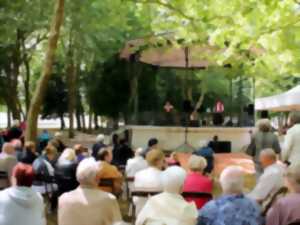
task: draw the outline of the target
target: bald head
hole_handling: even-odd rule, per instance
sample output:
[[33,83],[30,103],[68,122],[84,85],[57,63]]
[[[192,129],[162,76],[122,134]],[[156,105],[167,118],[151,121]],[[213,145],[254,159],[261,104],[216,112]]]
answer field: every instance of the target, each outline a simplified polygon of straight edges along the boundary
[[14,146],[13,145],[9,143],[5,143],[2,148],[2,152],[3,152],[9,155],[13,155],[15,152]]
[[277,158],[276,155],[275,151],[272,149],[265,149],[261,151],[259,159],[261,164],[263,168],[265,168],[275,163],[276,163]]

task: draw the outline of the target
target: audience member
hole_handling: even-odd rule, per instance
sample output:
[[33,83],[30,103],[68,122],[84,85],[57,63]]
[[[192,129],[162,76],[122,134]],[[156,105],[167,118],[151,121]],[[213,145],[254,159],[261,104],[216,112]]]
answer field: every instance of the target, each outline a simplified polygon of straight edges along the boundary
[[262,219],[260,215],[260,209],[258,205],[255,201],[249,199],[243,195],[244,179],[244,175],[243,171],[240,167],[234,166],[229,166],[221,173],[220,180],[221,185],[224,195],[221,197],[206,204],[199,212],[198,225],[218,225],[222,224],[227,225],[245,225],[243,224],[252,225],[262,225]]
[[136,173],[142,170],[147,168],[148,166],[148,165],[147,161],[143,158],[142,153],[143,155],[143,149],[141,148],[137,148],[135,152],[135,157],[127,161],[126,170],[126,176],[129,177],[134,177]]
[[167,159],[167,162],[168,166],[180,166],[180,162],[178,157],[178,153],[176,152],[172,152],[170,156],[171,157]]
[[104,143],[105,136],[103,134],[99,134],[96,138],[96,143],[93,145],[92,150],[92,155],[96,160],[97,156],[97,155],[100,149],[104,148],[107,146]]
[[63,139],[63,134],[61,132],[57,132],[54,134],[54,138],[51,142],[53,146],[54,145],[56,148],[59,154],[60,153],[61,153],[68,147],[64,144]]
[[77,169],[76,177],[80,185],[76,190],[64,194],[59,198],[58,221],[58,225],[110,225],[122,221],[120,210],[116,198],[112,195],[98,189],[99,179],[103,178],[98,174],[101,174],[102,166],[101,167],[102,162],[98,163],[92,158],[88,158],[81,161]]
[[[53,166],[57,156],[57,151],[55,147],[51,145],[48,144],[45,149],[43,154],[38,157],[33,163],[33,168],[35,175],[36,173],[36,178],[33,184],[33,189],[42,194],[44,194],[48,192],[51,192],[51,197],[50,201],[51,205],[51,210],[53,211],[56,209],[57,205],[57,198],[58,192],[57,194],[58,187],[54,180],[55,170]],[[45,185],[46,182],[46,187]]]
[[300,166],[299,162],[291,165],[287,170],[287,173],[285,177],[285,182],[290,192],[288,195],[278,200],[269,211],[266,218],[266,225],[285,225],[292,224],[297,225],[295,224],[300,224],[300,212],[299,208],[300,204]]
[[79,162],[83,160],[84,158],[89,157],[88,149],[84,147],[80,144],[76,144],[75,146],[74,144],[75,155],[76,153],[77,162]]
[[6,142],[9,142],[14,139],[21,139],[23,132],[21,128],[20,127],[20,121],[16,120],[14,120],[13,123],[12,127],[9,129],[8,130],[6,136]]
[[[148,163],[149,167],[146,169],[140,171],[135,174],[134,187],[135,189],[139,190],[143,190],[162,191],[162,185],[161,181],[160,176],[165,165],[165,157],[163,152],[159,150],[153,149],[147,153],[146,159]],[[138,214],[145,204],[148,198],[136,197],[132,200],[134,200],[134,204],[136,205],[136,215],[139,215]]]
[[49,130],[43,130],[41,134],[39,135],[38,140],[38,152],[41,154],[43,150],[48,144],[48,143],[51,139],[51,137],[48,131]]
[[[183,189],[184,192],[195,192],[212,193],[213,183],[211,179],[203,175],[205,167],[207,166],[206,159],[200,156],[192,155],[189,160],[188,162],[189,172],[186,178]],[[187,198],[185,199],[189,202],[195,202],[196,205],[198,209],[200,209],[211,199],[199,198]]]
[[59,192],[59,194],[73,190],[78,186],[78,183],[76,179],[76,174],[77,162],[75,152],[72,148],[68,148],[63,151],[63,152],[59,158],[56,165],[55,176],[57,181]]
[[118,147],[113,149],[113,164],[119,166],[123,165],[122,166],[126,165],[128,159],[132,158],[133,156],[133,152],[131,148],[129,146],[126,140],[127,139],[121,139],[119,144]]
[[290,114],[289,119],[289,126],[291,126],[291,127],[287,132],[286,136],[285,137],[284,145],[282,153],[282,161],[287,162],[287,164],[295,164],[299,162],[300,160],[300,153],[299,149],[300,143],[300,137],[299,139],[300,133],[300,112],[294,112]]
[[196,155],[204,157],[206,159],[207,165],[204,169],[204,171],[203,171],[205,174],[210,173],[213,171],[214,165],[214,152],[212,148],[208,146],[208,141],[204,140],[199,142],[199,149],[193,153]]
[[28,164],[32,164],[34,161],[38,156],[36,152],[36,147],[35,143],[30,141],[31,142],[26,142],[25,145],[24,149],[22,153],[20,161],[23,163]]
[[285,171],[284,166],[277,163],[276,154],[272,149],[266,149],[262,151],[261,150],[259,160],[261,165],[263,169],[263,173],[258,180],[258,181],[253,191],[248,194],[248,197],[258,202],[258,203],[263,205],[269,201],[280,188],[284,186],[284,175]]
[[157,149],[158,147],[158,139],[154,138],[150,138],[152,139],[149,139],[148,143],[148,147],[144,150],[143,155],[144,159],[145,158],[148,152],[154,149]]
[[3,172],[7,173],[8,177],[8,179],[0,179],[0,188],[5,188],[10,186],[11,182],[12,173],[13,169],[17,163],[17,160],[15,154],[15,150],[13,146],[9,143],[5,143],[2,148],[2,152],[0,154],[0,171]]
[[135,225],[148,225],[152,224],[175,225],[195,225],[197,218],[197,210],[196,206],[192,203],[187,203],[180,194],[182,193],[182,189],[186,174],[185,170],[180,167],[176,166],[172,166],[165,170],[161,175],[161,180],[164,192],[155,196],[150,198],[139,214]]
[[277,154],[280,154],[281,150],[281,149],[278,138],[272,131],[270,120],[266,119],[261,119],[263,120],[258,121],[257,125],[258,127],[258,131],[252,135],[250,145],[248,146],[247,153],[252,156],[254,157],[254,161],[256,165],[256,169],[258,174],[262,173],[261,172],[261,166],[259,163],[259,158],[260,152],[264,149],[272,148]]
[[19,162],[21,161],[23,153],[23,148],[21,140],[17,139],[12,139],[10,143],[11,143],[15,150],[15,154],[18,161]]
[[97,157],[97,159],[99,162],[99,166],[101,166],[101,169],[99,169],[99,176],[103,179],[112,179],[113,181],[113,187],[105,186],[99,186],[100,189],[104,191],[116,194],[120,193],[122,189],[122,184],[123,178],[122,174],[118,171],[117,167],[111,164],[112,158],[113,158],[112,154],[112,150],[111,147],[107,147],[99,150]]
[[46,225],[46,221],[44,215],[44,205],[42,196],[36,192],[31,188],[34,177],[34,173],[32,167],[28,165],[20,163],[16,165],[13,171],[13,186],[0,192],[0,225]]

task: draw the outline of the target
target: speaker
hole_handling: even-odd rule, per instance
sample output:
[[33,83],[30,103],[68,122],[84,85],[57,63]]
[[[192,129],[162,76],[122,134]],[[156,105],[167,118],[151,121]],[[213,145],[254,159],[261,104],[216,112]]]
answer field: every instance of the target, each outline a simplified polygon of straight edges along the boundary
[[192,108],[191,101],[189,100],[184,100],[183,103],[183,111],[187,113],[189,113],[193,111],[193,106]]

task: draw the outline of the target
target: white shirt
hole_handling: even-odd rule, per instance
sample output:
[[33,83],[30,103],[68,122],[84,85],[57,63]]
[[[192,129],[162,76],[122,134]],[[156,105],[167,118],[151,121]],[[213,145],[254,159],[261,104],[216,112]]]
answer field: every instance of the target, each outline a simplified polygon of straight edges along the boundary
[[146,160],[141,156],[137,156],[133,158],[128,160],[127,162],[126,169],[126,173],[127,177],[134,177],[136,173],[147,168],[148,166],[148,164]]
[[[136,173],[134,183],[134,189],[140,190],[163,191],[163,187],[161,181],[161,175],[162,171],[154,167],[150,167],[148,168],[140,171]],[[135,197],[133,200],[136,207],[136,215],[137,215],[146,203],[148,198]]]
[[248,194],[248,197],[257,201],[262,201],[266,200],[269,196],[276,193],[280,188],[284,186],[284,175],[285,169],[283,165],[276,163],[275,163],[265,168],[263,173],[258,180],[258,181],[253,191]]
[[158,195],[151,197],[148,201],[145,206],[141,211],[137,218],[136,225],[179,225],[192,225],[196,224],[196,222],[198,215],[197,209],[194,203],[190,203],[186,202],[182,196],[178,194],[173,194],[164,192]]
[[294,164],[300,161],[300,147],[299,149],[300,143],[300,124],[297,124],[295,125],[287,131],[287,133],[285,137],[284,146],[282,152],[282,160],[285,161],[287,160],[288,161],[293,164]]

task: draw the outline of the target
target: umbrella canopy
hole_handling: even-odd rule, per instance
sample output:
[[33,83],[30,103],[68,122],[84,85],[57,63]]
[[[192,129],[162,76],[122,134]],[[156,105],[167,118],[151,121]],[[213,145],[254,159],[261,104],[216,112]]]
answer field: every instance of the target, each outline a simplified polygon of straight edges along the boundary
[[148,40],[148,45],[144,39],[136,39],[128,42],[123,50],[121,51],[120,56],[122,58],[129,59],[134,54],[138,52],[139,54],[139,61],[148,64],[161,67],[180,68],[195,68],[204,69],[212,65],[217,64],[207,60],[208,56],[214,54],[218,53],[218,49],[211,46],[206,46],[194,45],[191,47],[183,47],[175,46],[170,44],[165,46],[158,46],[155,39]]
[[259,98],[255,100],[255,109],[258,111],[267,110],[274,111],[278,111],[282,112],[287,111],[300,111],[300,85],[284,93],[277,95],[263,98]]

